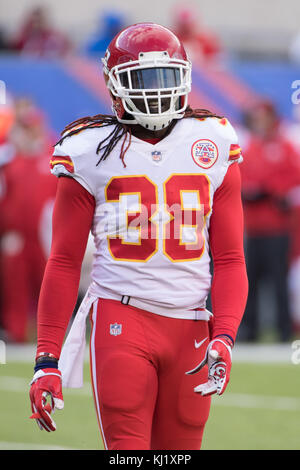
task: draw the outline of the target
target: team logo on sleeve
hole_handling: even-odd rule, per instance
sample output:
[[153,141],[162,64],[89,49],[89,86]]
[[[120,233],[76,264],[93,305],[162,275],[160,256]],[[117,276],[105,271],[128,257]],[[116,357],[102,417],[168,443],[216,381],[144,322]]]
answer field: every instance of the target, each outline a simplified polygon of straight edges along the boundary
[[215,143],[208,139],[199,139],[192,145],[191,152],[193,159],[196,164],[202,168],[207,169],[211,168],[217,160],[219,152],[217,147]]

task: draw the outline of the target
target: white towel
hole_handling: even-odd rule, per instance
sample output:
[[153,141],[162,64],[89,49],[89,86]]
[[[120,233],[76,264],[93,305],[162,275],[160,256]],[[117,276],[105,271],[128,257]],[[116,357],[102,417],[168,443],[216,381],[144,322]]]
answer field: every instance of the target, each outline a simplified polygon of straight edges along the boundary
[[75,316],[73,323],[63,346],[58,366],[62,374],[62,383],[63,387],[72,388],[81,388],[83,385],[83,374],[84,358],[86,343],[86,320],[92,305],[98,298],[94,296],[88,290]]

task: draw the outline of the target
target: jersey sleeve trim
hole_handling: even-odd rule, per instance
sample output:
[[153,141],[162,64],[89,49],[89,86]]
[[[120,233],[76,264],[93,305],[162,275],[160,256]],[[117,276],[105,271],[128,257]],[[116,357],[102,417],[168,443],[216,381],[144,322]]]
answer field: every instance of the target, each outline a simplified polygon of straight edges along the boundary
[[95,197],[95,193],[89,183],[85,178],[85,177],[78,173],[76,169],[75,165],[71,157],[63,152],[61,154],[57,154],[57,149],[51,157],[50,164],[51,173],[57,177],[64,176],[68,176],[73,178],[85,188],[89,193]]
[[240,146],[237,144],[233,144],[230,146],[229,157],[229,161],[237,161],[242,158],[242,152]]
[[74,164],[71,158],[72,157],[66,156],[53,155],[50,161],[50,167],[53,171],[56,165],[64,166],[68,173],[74,173]]

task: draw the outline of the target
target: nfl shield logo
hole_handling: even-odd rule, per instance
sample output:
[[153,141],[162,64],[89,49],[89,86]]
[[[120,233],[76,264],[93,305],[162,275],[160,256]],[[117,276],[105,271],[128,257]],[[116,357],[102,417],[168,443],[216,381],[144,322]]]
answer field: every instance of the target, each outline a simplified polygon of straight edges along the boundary
[[114,336],[120,335],[122,332],[122,324],[118,324],[117,323],[113,324],[110,324],[110,334]]
[[153,161],[157,162],[161,161],[162,157],[162,155],[160,151],[155,151],[151,152],[151,153]]

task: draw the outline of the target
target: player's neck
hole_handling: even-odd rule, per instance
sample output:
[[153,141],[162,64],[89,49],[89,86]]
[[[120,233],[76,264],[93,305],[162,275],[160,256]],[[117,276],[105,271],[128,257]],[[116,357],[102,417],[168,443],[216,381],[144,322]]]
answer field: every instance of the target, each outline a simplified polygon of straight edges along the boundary
[[154,139],[156,140],[160,140],[167,136],[172,130],[176,124],[176,120],[173,120],[171,124],[166,128],[156,131],[149,130],[139,125],[132,125],[131,128],[132,135],[142,140],[150,140]]

